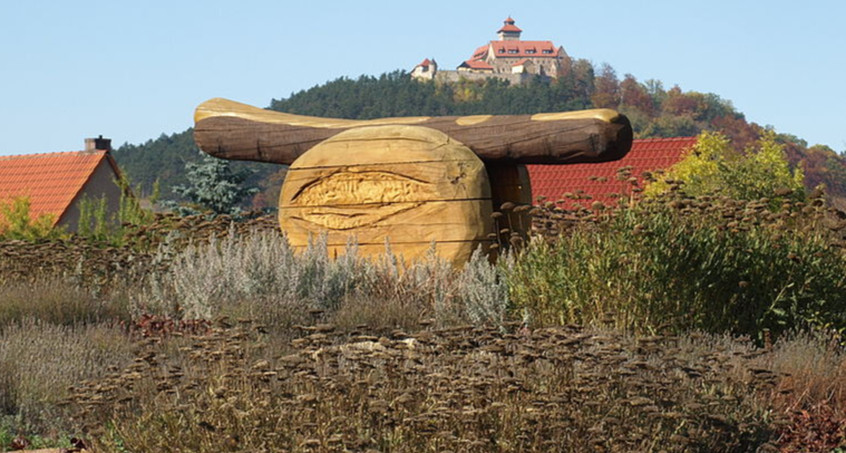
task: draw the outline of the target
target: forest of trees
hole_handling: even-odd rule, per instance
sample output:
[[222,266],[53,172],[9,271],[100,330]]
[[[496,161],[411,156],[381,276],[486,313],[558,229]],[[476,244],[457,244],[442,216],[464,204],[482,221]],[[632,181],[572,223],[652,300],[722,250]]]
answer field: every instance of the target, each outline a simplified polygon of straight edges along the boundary
[[[536,79],[527,84],[511,86],[505,81],[492,79],[482,82],[464,80],[450,84],[413,80],[406,71],[395,71],[377,76],[361,76],[355,79],[343,77],[293,94],[286,98],[272,100],[269,109],[304,115],[358,119],[399,116],[497,114],[526,114],[596,108],[614,108],[627,115],[632,122],[636,138],[692,136],[707,130],[720,132],[728,137],[739,152],[756,142],[767,129],[746,119],[730,102],[712,93],[686,92],[677,86],[667,89],[657,80],[639,81],[629,73],[620,78],[610,65],[595,66],[587,60],[568,61],[566,74],[556,79]],[[149,193],[155,180],[160,181],[163,198],[178,198],[170,192],[173,186],[185,183],[185,163],[198,161],[200,157],[190,129],[184,132],[158,138],[139,145],[124,145],[115,151],[115,157],[134,183],[141,185],[143,193]],[[846,168],[843,157],[828,147],[820,145],[809,147],[804,140],[789,134],[776,134],[776,139],[785,146],[791,164],[803,166],[808,188],[824,183],[835,198],[846,199]],[[253,174],[248,183],[259,186],[261,190],[252,201],[254,207],[274,206],[285,168],[273,164],[238,163],[236,170],[248,170]]]
[[761,128],[749,125],[730,103],[716,95],[682,91],[677,86],[665,91],[661,82],[652,80],[640,84],[632,75],[626,75],[621,82],[612,67],[603,64],[597,72],[587,60],[575,60],[564,76],[554,79],[538,78],[527,84],[512,86],[500,79],[488,79],[485,83],[467,80],[449,84],[414,81],[402,70],[375,77],[362,76],[355,80],[342,78],[297,93],[286,99],[272,101],[269,109],[307,115],[363,119],[394,116],[500,114],[527,114],[597,108],[616,108],[630,117],[638,138],[695,135],[705,129],[717,127],[745,144],[754,140]]

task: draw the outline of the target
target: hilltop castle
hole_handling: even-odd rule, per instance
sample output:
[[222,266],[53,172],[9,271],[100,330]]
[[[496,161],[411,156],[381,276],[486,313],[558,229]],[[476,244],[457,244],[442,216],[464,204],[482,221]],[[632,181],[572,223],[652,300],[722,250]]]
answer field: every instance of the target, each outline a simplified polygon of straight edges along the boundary
[[562,74],[570,58],[561,46],[557,47],[550,41],[524,41],[520,39],[522,30],[515,25],[514,19],[508,17],[498,32],[499,40],[493,40],[475,50],[471,58],[463,62],[453,71],[438,70],[436,61],[427,58],[412,70],[411,76],[415,79],[445,81],[456,81],[460,79],[481,80],[489,78],[498,78],[507,80],[513,83],[522,83],[536,76],[555,78]]

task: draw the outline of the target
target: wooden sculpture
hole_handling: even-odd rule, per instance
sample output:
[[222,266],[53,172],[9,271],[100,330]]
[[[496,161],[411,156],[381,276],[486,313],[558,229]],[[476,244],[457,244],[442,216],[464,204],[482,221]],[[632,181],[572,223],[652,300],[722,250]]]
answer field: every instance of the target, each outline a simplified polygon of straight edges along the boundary
[[[632,143],[632,129],[626,117],[608,109],[530,115],[443,117],[418,117],[353,120],[301,116],[270,111],[219,98],[202,103],[195,112],[195,141],[204,152],[220,158],[269,162],[290,165],[279,200],[279,222],[294,247],[305,247],[310,235],[327,232],[331,252],[342,253],[351,235],[355,237],[363,254],[382,253],[387,239],[393,252],[412,259],[426,252],[434,242],[439,254],[457,264],[465,262],[474,248],[491,240],[493,230],[504,226],[493,221],[490,214],[504,202],[531,203],[531,190],[524,164],[557,164],[612,161],[625,156]],[[511,229],[528,228],[528,222],[505,218]]]

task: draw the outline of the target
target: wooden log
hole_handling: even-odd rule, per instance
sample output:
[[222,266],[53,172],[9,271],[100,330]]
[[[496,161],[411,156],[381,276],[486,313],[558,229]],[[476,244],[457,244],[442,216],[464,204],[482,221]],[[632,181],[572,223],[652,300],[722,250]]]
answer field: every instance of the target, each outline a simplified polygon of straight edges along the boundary
[[457,265],[465,263],[475,248],[485,244],[492,229],[490,187],[484,164],[471,150],[437,130],[415,126],[380,126],[351,129],[344,131],[312,148],[292,163],[283,184],[279,205],[279,222],[294,249],[306,248],[310,238],[326,233],[330,256],[343,254],[350,237],[355,237],[360,255],[370,256],[384,254],[387,240],[393,253],[412,260],[426,255],[434,243],[439,256]]
[[486,162],[505,162],[523,164],[548,164],[602,162],[620,159],[630,150],[633,136],[631,125],[625,116],[609,109],[600,109],[571,112],[500,116],[488,115],[466,116],[386,118],[370,120],[351,120],[302,116],[265,110],[221,98],[216,98],[205,102],[196,108],[194,135],[196,143],[204,152],[220,158],[290,164],[313,146],[343,131],[358,127],[388,125],[414,125],[435,129],[464,144]]

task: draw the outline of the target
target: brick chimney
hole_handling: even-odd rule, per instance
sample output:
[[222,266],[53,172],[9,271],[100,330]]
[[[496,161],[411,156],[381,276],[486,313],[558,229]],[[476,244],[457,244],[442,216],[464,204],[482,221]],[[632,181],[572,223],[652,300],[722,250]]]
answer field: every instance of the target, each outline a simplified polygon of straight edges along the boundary
[[97,150],[104,151],[112,151],[111,143],[111,139],[105,138],[100,134],[98,138],[85,138],[85,151],[89,152]]

